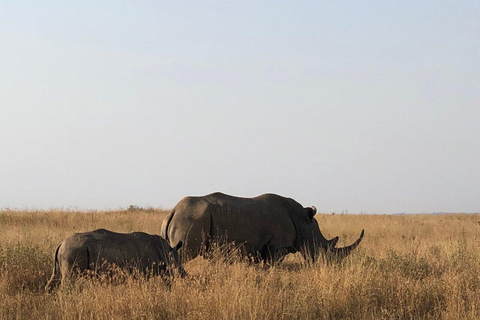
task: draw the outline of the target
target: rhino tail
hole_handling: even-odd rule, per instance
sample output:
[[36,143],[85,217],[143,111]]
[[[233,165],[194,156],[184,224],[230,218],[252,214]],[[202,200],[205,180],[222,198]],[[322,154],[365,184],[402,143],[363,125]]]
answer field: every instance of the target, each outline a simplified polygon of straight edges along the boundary
[[45,291],[50,292],[51,292],[59,285],[61,281],[60,268],[58,261],[58,254],[61,244],[57,246],[54,256],[54,262],[52,275],[45,288]]
[[[175,211],[173,208],[165,218],[162,223],[160,235],[163,238],[169,243],[170,243],[168,235],[168,229],[175,213]],[[172,245],[171,243],[170,245]]]

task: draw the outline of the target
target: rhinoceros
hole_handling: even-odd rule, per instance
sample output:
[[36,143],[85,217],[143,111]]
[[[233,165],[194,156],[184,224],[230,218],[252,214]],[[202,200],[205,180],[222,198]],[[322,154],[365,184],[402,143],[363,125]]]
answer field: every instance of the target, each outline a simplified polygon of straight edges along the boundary
[[364,235],[363,229],[359,238],[349,246],[336,248],[338,237],[328,240],[323,236],[314,217],[317,211],[315,207],[304,207],[294,200],[274,194],[266,194],[253,198],[246,198],[236,197],[220,193],[214,193],[205,196],[195,197],[185,197],[173,208],[163,221],[161,229],[161,236],[168,241],[170,245],[183,241],[182,258],[186,261],[202,254],[209,249],[212,240],[241,246],[244,253],[253,257],[256,262],[279,262],[289,253],[301,252],[305,258],[315,259],[323,252],[329,258],[335,257],[340,258],[346,257],[355,248],[360,244]]
[[157,235],[151,235],[143,232],[123,233],[118,233],[103,229],[99,229],[90,232],[76,233],[65,239],[57,248],[54,255],[53,273],[45,288],[47,292],[52,290],[69,277],[90,270],[96,273],[108,270],[112,265],[130,272],[136,269],[146,275],[173,275],[176,268],[182,277],[186,274],[179,262],[178,251],[182,245],[180,241],[172,248],[166,240]]

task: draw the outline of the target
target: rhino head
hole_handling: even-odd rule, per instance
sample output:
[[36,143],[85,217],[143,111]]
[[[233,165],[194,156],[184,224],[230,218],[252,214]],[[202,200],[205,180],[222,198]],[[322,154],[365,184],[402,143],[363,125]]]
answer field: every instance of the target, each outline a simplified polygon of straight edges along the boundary
[[300,243],[304,243],[304,256],[315,260],[319,254],[325,254],[328,259],[341,259],[347,256],[359,245],[363,238],[364,234],[364,230],[362,229],[360,236],[355,242],[348,246],[336,248],[336,245],[340,237],[337,236],[329,240],[325,238],[321,232],[317,221],[314,217],[317,212],[316,207],[312,206],[313,207],[306,208],[308,220],[308,227],[309,231],[300,233],[304,235],[309,235],[304,239],[300,239]]
[[187,274],[182,265],[181,266],[181,262],[178,251],[180,250],[183,245],[183,241],[179,241],[175,247],[171,248],[170,247],[170,251],[168,255],[168,259],[170,267],[167,270],[167,274],[172,275],[177,271],[182,279],[183,278],[187,275]]

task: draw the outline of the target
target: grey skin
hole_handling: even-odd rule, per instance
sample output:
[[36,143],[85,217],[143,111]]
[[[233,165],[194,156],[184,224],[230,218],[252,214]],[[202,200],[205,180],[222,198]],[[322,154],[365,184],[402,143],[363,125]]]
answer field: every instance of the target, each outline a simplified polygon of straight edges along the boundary
[[264,261],[271,263],[279,262],[289,253],[302,252],[305,258],[315,260],[319,254],[325,254],[329,258],[344,258],[361,243],[365,231],[362,230],[359,238],[352,244],[346,247],[336,248],[338,237],[328,240],[323,236],[314,217],[317,211],[315,207],[304,207],[294,200],[273,194],[266,194],[253,198],[241,198],[219,193],[214,193],[209,195],[198,197],[184,197],[172,210],[163,221],[160,235],[167,240],[170,245],[180,242],[184,243],[180,256],[186,261],[204,253],[209,249],[211,241],[220,239],[224,243],[232,243],[242,246],[245,253],[253,256],[256,262]]
[[136,232],[127,234],[114,232],[103,229],[99,229],[90,232],[76,233],[64,240],[56,249],[54,259],[53,273],[45,288],[49,292],[65,281],[65,279],[82,273],[88,270],[98,273],[105,272],[113,264],[120,268],[131,272],[136,269],[145,275],[156,275],[169,276],[173,275],[175,268],[183,278],[185,274],[178,257],[178,249],[182,247],[182,242],[176,243],[175,247],[171,247],[166,240],[157,235],[152,235],[141,232]]

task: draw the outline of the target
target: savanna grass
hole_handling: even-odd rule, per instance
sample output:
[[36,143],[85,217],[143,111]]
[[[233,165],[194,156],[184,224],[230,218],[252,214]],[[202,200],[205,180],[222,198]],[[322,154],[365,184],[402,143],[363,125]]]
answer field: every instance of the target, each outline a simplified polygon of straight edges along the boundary
[[146,278],[119,273],[111,277],[85,277],[70,282],[52,294],[47,294],[43,289],[52,271],[53,253],[60,240],[75,232],[104,228],[119,232],[141,231],[158,234],[166,212],[157,210],[131,210],[111,212],[53,211],[0,211],[0,319],[341,319],[480,319],[480,215],[457,214],[436,216],[418,215],[393,216],[375,215],[317,215],[318,222],[326,237],[340,236],[339,246],[355,241],[361,229],[365,227],[365,239],[350,257],[339,263],[326,263],[323,258],[313,262],[304,260],[300,254],[290,255],[280,264],[272,266],[254,264],[234,253],[225,259],[222,246],[213,252],[209,261],[197,258],[184,265],[190,276],[183,279],[175,278],[169,286],[159,277]]

